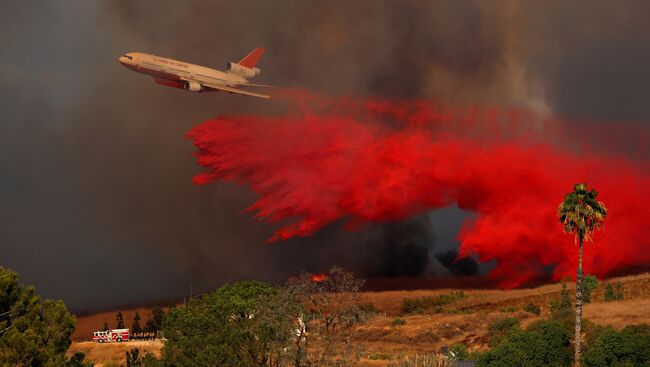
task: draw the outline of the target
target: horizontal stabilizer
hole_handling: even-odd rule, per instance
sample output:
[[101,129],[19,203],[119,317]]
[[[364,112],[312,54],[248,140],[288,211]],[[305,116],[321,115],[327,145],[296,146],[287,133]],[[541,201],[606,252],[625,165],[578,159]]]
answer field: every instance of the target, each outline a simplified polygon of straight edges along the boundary
[[277,86],[272,85],[258,84],[250,83],[242,84],[242,86],[260,87],[271,88],[277,88]]

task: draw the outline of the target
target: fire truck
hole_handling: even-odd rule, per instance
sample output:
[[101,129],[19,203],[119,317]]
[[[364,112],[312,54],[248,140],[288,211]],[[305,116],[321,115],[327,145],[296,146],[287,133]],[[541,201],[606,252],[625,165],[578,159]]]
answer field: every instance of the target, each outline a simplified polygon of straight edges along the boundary
[[130,336],[129,329],[111,329],[113,330],[99,331],[95,331],[92,338],[94,342],[102,343],[109,342],[119,342],[128,341]]

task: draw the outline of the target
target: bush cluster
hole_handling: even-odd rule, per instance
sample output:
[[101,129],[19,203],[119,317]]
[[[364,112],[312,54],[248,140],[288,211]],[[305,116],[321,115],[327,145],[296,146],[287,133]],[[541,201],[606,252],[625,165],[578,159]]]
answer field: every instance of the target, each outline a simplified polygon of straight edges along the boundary
[[[546,366],[569,367],[572,361],[573,351],[571,344],[573,329],[573,323],[565,319],[541,320],[533,323],[525,330],[520,330],[519,321],[513,318],[506,318],[495,321],[488,328],[488,343],[491,349],[479,357],[478,367],[518,367],[522,366],[539,367]],[[586,320],[585,327],[588,337],[582,361],[584,367],[633,367],[650,366],[650,325],[643,324],[639,325],[627,326],[623,330],[617,331],[611,328],[594,325]]]
[[489,325],[487,334],[488,342],[489,347],[496,347],[512,332],[519,329],[520,323],[518,319],[512,317],[508,317],[496,321]]
[[602,333],[592,344],[588,346],[583,358],[583,363],[585,367],[631,366],[650,366],[650,325],[642,324],[643,325],[629,326],[620,331],[609,328]]
[[[571,333],[562,323],[555,321],[540,320],[532,324],[524,331],[513,325],[498,345],[481,356],[477,365],[481,367],[518,367],[522,366],[539,367],[553,366],[562,367],[570,365],[571,355],[570,343]],[[503,331],[508,324],[501,320],[501,325],[493,328]]]

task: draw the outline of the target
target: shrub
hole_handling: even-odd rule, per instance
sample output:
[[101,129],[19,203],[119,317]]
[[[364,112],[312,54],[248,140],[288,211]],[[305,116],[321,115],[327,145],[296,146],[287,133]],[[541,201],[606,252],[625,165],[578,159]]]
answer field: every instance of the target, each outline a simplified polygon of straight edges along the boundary
[[592,343],[588,347],[584,354],[583,361],[585,367],[631,366],[646,366],[650,365],[650,325],[642,324],[643,325],[628,326],[620,331],[616,331],[610,328],[606,330]]
[[421,297],[419,298],[407,298],[403,299],[402,304],[401,312],[405,314],[412,313],[418,313],[423,312],[426,306],[425,305],[430,302],[431,297]]
[[520,324],[519,320],[515,318],[510,317],[498,320],[489,325],[487,334],[488,340],[488,344],[490,347],[494,347],[498,345],[511,333],[518,330]]
[[553,312],[572,309],[572,304],[571,299],[566,283],[562,283],[562,290],[559,299],[553,300],[551,303],[551,311]]
[[506,313],[510,313],[518,311],[516,310],[518,309],[514,306],[507,306],[509,307],[505,307],[501,308],[501,312]]
[[572,306],[570,295],[566,285],[567,284],[563,284],[561,293],[560,298],[552,301],[550,306],[551,310],[551,320],[559,321],[566,327],[570,329],[574,328],[575,322],[575,311]]
[[528,303],[524,308],[525,311],[539,316],[541,313],[541,308],[537,305],[533,303]]
[[565,309],[561,310],[558,310],[551,313],[550,318],[551,320],[559,322],[567,329],[573,330],[575,326],[575,321],[576,317],[574,309]]
[[370,314],[378,312],[374,304],[369,302],[370,303],[360,304],[359,307],[360,311]]
[[88,362],[84,361],[85,355],[85,354],[81,352],[77,352],[65,363],[64,367],[93,367],[95,363],[91,362]]
[[396,318],[392,320],[391,324],[393,327],[405,325],[407,324],[407,321],[401,318]]
[[450,345],[448,354],[451,359],[456,360],[477,360],[481,357],[481,353],[476,351],[472,352],[469,352],[466,345],[461,343]]
[[516,367],[525,366],[529,367],[564,366],[569,366],[571,359],[571,352],[570,348],[571,332],[562,324],[556,321],[538,321],[530,325],[526,331],[514,330],[497,346],[481,356],[477,365],[481,367]]
[[387,353],[375,353],[368,355],[368,359],[373,360],[389,360],[391,359],[391,355]]
[[624,298],[622,285],[620,283],[616,283],[614,286],[610,283],[609,282],[606,286],[604,298],[607,302],[618,300],[622,300]]
[[421,313],[428,309],[434,308],[437,310],[443,306],[465,298],[467,297],[462,290],[460,291],[456,291],[446,294],[442,294],[436,297],[432,297],[404,298],[402,305],[402,313],[406,314],[411,313]]
[[366,304],[362,304],[358,305],[358,309],[357,320],[355,321],[363,321],[368,320],[374,317],[378,312],[378,311],[373,303],[364,303]]
[[597,287],[599,283],[597,278],[593,275],[587,275],[584,280],[583,289],[583,299],[585,303],[589,303],[591,300],[591,292]]
[[139,348],[134,348],[129,351],[127,349],[126,354],[126,367],[141,367],[142,365],[142,361],[141,361]]

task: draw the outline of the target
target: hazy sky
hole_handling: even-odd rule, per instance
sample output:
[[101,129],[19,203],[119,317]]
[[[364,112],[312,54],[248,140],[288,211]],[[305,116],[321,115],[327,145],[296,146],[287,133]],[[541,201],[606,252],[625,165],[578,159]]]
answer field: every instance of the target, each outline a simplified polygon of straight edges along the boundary
[[[274,228],[241,213],[255,198],[245,187],[227,184],[193,186],[191,176],[200,170],[193,158],[194,146],[183,136],[193,125],[225,113],[280,113],[283,108],[271,102],[220,94],[194,94],[155,85],[150,79],[127,70],[116,61],[120,54],[131,51],[150,52],[220,69],[227,61],[236,61],[258,45],[268,48],[259,65],[263,72],[258,82],[313,90],[333,95],[434,99],[456,104],[475,103],[532,108],[575,120],[594,121],[607,128],[618,129],[628,123],[650,121],[650,28],[647,24],[650,3],[646,1],[378,1],[230,1],[124,0],[98,1],[7,1],[0,14],[0,263],[19,272],[24,282],[36,285],[38,292],[47,297],[64,299],[72,310],[83,310],[187,295],[189,282],[198,290],[211,289],[227,281],[255,278],[278,282],[302,269],[318,272],[335,263],[368,270],[375,255],[390,243],[392,227],[375,226],[359,233],[348,233],[333,225],[314,236],[272,245],[264,244]],[[455,234],[466,215],[454,208],[413,219],[402,228],[418,228],[410,245],[424,247],[433,254],[455,247]],[[443,274],[447,271],[432,259],[426,273]]]

